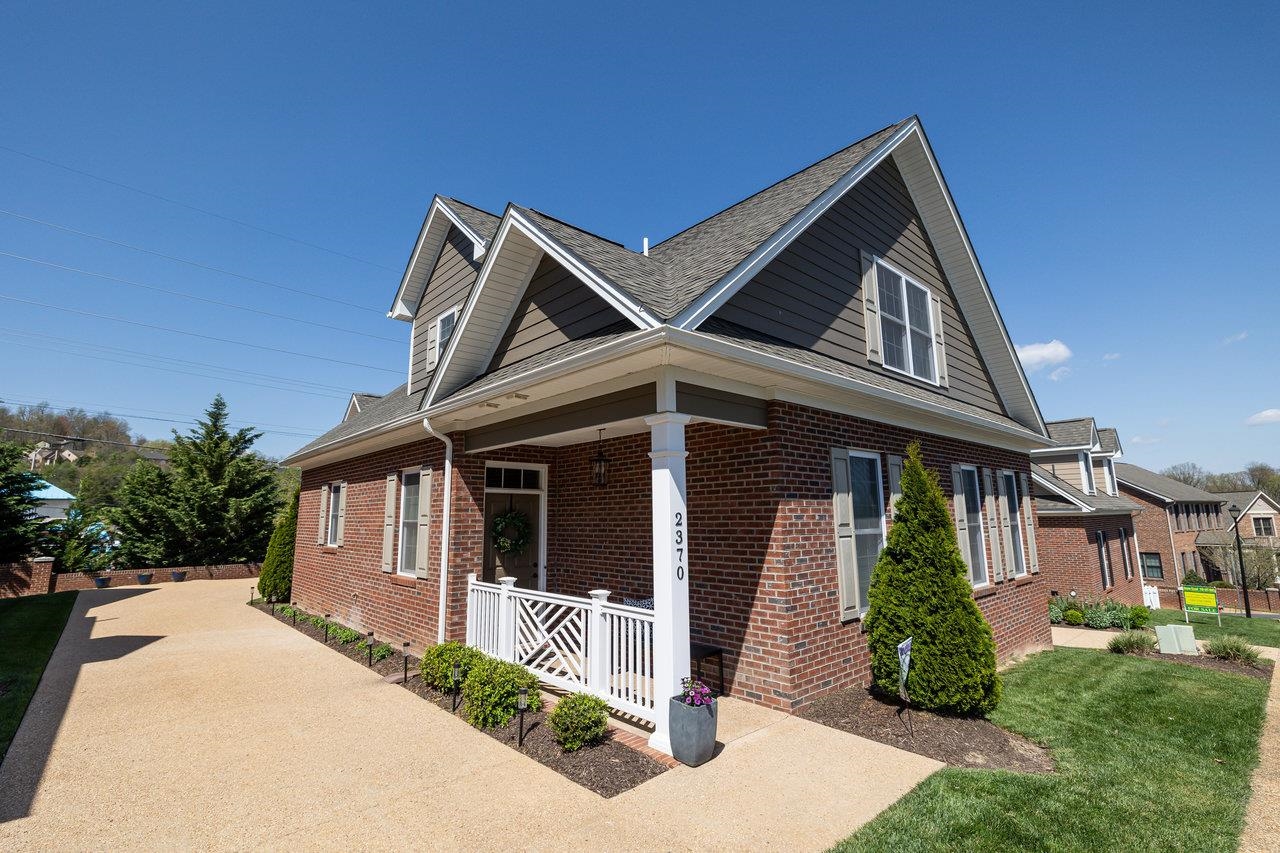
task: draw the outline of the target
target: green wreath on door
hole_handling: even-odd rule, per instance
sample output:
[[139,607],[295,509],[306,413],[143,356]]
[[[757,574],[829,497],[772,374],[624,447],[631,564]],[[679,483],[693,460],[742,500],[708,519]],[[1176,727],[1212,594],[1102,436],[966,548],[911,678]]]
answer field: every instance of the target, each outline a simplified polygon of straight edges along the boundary
[[504,555],[522,552],[528,544],[531,533],[531,526],[527,515],[519,510],[511,509],[505,513],[497,516],[492,521],[490,531],[491,544],[496,552]]

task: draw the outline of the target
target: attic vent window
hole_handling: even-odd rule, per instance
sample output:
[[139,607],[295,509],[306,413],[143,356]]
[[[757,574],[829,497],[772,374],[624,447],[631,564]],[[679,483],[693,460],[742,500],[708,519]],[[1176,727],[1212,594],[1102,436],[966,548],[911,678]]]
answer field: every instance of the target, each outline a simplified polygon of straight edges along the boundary
[[444,354],[448,341],[452,335],[456,326],[458,311],[456,307],[437,317],[436,351],[437,359]]
[[934,348],[934,323],[930,290],[880,261],[876,261],[876,275],[884,365],[929,382],[936,382]]

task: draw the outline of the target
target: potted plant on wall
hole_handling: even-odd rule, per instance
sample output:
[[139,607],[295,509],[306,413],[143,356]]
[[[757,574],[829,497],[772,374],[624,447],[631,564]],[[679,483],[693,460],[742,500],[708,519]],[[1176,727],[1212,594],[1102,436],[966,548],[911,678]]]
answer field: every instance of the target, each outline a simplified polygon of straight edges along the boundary
[[153,572],[149,570],[138,572],[136,576],[137,582],[141,585],[148,585],[151,581],[153,577]]
[[171,582],[181,582],[185,580],[187,576],[187,572],[185,569],[181,570],[175,569],[170,571]]
[[710,688],[701,681],[690,677],[682,680],[682,693],[670,699],[669,726],[673,757],[689,766],[698,766],[711,759],[716,740],[717,705]]

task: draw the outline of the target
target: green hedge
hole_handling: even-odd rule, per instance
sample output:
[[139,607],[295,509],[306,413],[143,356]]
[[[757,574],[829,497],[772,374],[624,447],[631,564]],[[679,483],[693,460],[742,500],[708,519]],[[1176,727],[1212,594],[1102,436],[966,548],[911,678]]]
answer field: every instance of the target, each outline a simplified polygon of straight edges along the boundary
[[521,688],[528,688],[528,709],[535,712],[541,708],[541,698],[538,679],[522,666],[483,655],[471,668],[463,683],[462,690],[465,719],[480,729],[506,726],[517,712],[518,695]]
[[608,706],[602,699],[585,693],[575,693],[561,699],[548,717],[548,723],[557,741],[566,751],[571,752],[599,742],[607,733]]
[[484,659],[485,655],[478,650],[455,641],[450,641],[427,648],[419,664],[420,674],[425,683],[434,688],[443,692],[451,692],[454,688],[452,681],[452,669],[456,662],[460,667],[460,686],[474,665]]

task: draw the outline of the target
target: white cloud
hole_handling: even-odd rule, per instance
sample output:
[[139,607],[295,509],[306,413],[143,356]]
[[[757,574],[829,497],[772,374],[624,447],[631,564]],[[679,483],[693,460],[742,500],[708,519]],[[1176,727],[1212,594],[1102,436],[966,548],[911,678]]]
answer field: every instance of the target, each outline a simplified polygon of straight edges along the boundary
[[1254,426],[1275,423],[1280,423],[1280,409],[1272,408],[1259,411],[1245,420],[1246,425]]
[[1103,359],[1105,361],[1112,361],[1117,360],[1121,358],[1121,353],[1115,352],[1104,354]]
[[1035,343],[1015,346],[1018,356],[1025,369],[1033,372],[1048,367],[1063,363],[1072,357],[1072,353],[1068,346],[1057,338],[1047,343]]
[[1072,368],[1065,366],[1057,368],[1049,374],[1049,380],[1058,382],[1072,374]]
[[1248,338],[1249,333],[1246,329],[1223,339],[1221,344],[1224,346],[1229,346],[1233,344],[1241,342]]
[[1148,445],[1158,443],[1162,440],[1157,437],[1144,436],[1140,435],[1135,435],[1128,439],[1127,442],[1137,445]]

